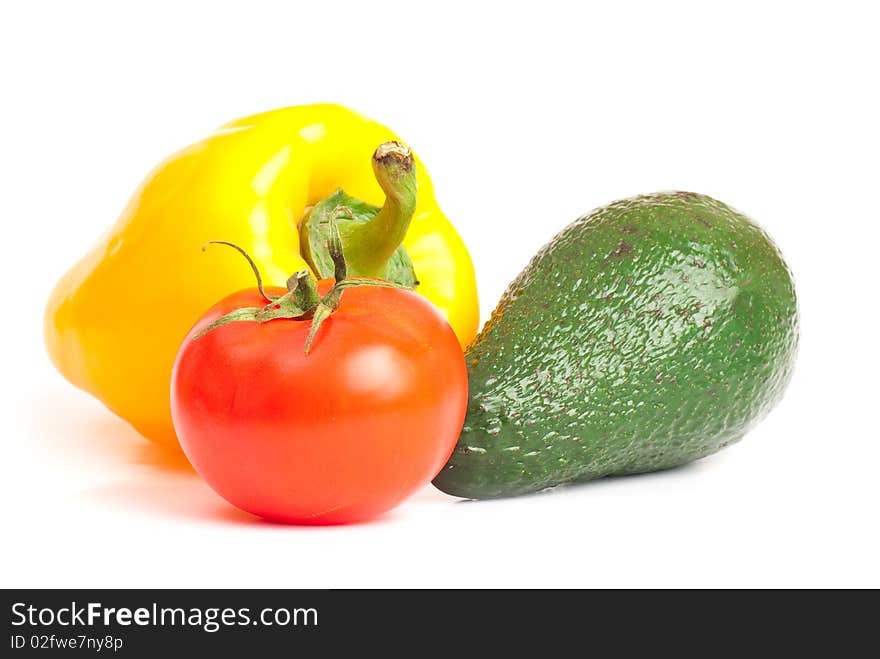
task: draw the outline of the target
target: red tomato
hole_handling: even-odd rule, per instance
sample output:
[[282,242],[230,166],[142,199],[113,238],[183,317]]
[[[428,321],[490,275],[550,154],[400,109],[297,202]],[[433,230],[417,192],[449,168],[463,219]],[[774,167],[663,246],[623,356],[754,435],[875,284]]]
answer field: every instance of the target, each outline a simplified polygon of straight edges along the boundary
[[[173,369],[171,399],[174,426],[184,451],[195,468],[218,493],[241,509],[272,520],[308,524],[334,524],[366,520],[390,509],[432,480],[449,458],[463,424],[467,401],[466,363],[454,333],[440,312],[419,295],[406,290],[372,287],[346,289],[339,307],[321,326],[306,356],[303,349],[312,321],[295,319],[233,322],[221,325],[194,341],[192,335],[233,309],[266,305],[256,290],[243,290],[222,300],[204,315],[181,346]],[[322,282],[319,288],[324,294],[332,282]]]

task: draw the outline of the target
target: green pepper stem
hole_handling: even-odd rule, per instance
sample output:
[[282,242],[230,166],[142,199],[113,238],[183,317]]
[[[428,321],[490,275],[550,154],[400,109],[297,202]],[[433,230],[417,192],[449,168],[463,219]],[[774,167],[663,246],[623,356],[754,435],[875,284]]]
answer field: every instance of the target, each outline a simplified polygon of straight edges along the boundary
[[351,226],[346,246],[346,258],[352,270],[365,277],[384,278],[388,261],[402,242],[408,230],[416,206],[417,192],[415,163],[410,147],[398,141],[389,141],[380,145],[373,155],[372,164],[375,177],[386,196],[384,204],[376,216],[366,223]]

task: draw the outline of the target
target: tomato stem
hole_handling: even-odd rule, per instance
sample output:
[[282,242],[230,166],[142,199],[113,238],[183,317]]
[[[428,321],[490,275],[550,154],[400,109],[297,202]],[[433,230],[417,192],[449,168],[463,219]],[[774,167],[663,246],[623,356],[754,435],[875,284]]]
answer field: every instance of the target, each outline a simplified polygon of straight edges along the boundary
[[268,302],[273,302],[276,298],[266,294],[263,287],[262,278],[257,265],[248,253],[241,247],[231,242],[219,240],[210,240],[201,247],[202,252],[206,251],[208,245],[216,244],[230,247],[238,251],[248,262],[256,278],[257,283],[257,287],[262,297]]
[[410,290],[410,287],[383,280],[348,276],[348,270],[341,239],[336,221],[337,217],[348,214],[350,209],[340,206],[329,217],[329,232],[326,247],[334,265],[335,283],[325,296],[321,297],[314,279],[308,269],[303,269],[290,276],[287,281],[288,292],[282,296],[274,297],[267,295],[263,289],[261,276],[257,265],[244,249],[233,243],[222,241],[210,241],[206,244],[221,244],[234,248],[246,258],[256,276],[258,291],[268,303],[263,308],[251,307],[236,309],[205,327],[194,336],[194,341],[220,326],[232,322],[251,321],[264,322],[281,318],[288,319],[313,320],[303,350],[308,354],[319,329],[340,305],[343,292],[348,288],[359,286],[386,287]]

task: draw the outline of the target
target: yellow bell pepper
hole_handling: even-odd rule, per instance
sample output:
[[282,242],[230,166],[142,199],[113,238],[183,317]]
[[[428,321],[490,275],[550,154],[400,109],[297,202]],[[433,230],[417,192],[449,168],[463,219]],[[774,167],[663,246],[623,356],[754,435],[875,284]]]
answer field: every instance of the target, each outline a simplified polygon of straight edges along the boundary
[[[203,253],[200,248],[209,240],[232,241],[249,252],[269,284],[283,285],[289,274],[308,266],[301,251],[299,224],[311,207],[341,188],[350,196],[379,207],[386,198],[373,173],[370,158],[377,146],[397,137],[387,128],[341,106],[327,104],[285,108],[234,121],[162,162],[145,180],[108,234],[61,278],[50,296],[45,317],[45,337],[50,357],[61,373],[75,385],[93,394],[147,438],[167,446],[177,446],[169,405],[170,374],[177,349],[188,331],[207,308],[231,292],[254,285],[248,265],[220,250]],[[416,206],[403,241],[418,280],[417,292],[433,302],[448,319],[463,347],[473,340],[479,324],[474,269],[464,244],[435,201],[431,181],[416,158]]]

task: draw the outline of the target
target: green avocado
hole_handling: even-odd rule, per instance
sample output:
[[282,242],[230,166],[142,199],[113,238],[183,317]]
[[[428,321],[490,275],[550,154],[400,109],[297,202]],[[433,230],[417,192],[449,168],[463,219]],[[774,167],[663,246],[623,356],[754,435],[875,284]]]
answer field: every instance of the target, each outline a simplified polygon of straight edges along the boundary
[[798,342],[797,302],[791,273],[770,237],[745,215],[710,197],[688,192],[665,192],[616,201],[573,222],[544,247],[510,285],[467,355],[470,393],[465,426],[452,456],[433,482],[440,490],[460,497],[485,498],[523,494],[573,482],[668,469],[702,458],[740,440],[780,399],[792,373]]

